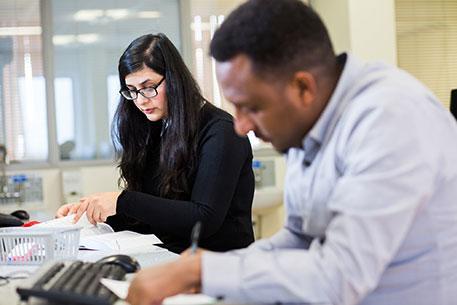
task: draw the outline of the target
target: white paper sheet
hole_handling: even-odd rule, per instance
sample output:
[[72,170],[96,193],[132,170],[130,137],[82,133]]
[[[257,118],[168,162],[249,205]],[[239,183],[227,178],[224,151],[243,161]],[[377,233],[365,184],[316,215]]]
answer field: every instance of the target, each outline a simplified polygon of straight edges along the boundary
[[[216,303],[217,299],[201,294],[180,294],[175,296],[167,298],[163,301],[163,305],[201,305],[212,304]],[[127,296],[130,283],[126,281],[120,281],[109,279],[101,279],[101,283],[115,294],[121,299],[125,299]]]
[[111,226],[105,223],[98,223],[94,225],[89,222],[85,213],[83,213],[80,219],[75,223],[73,223],[75,214],[73,214],[60,218],[53,219],[36,225],[33,227],[44,227],[48,228],[57,227],[76,226],[81,227],[80,242],[80,249],[86,249],[104,251],[115,251],[125,253],[125,254],[130,253],[154,251],[154,246],[152,245],[163,243],[153,234],[145,235],[130,231],[114,232]]
[[216,299],[206,295],[200,294],[180,294],[175,296],[171,297],[165,299],[162,304],[167,305],[199,305],[214,304],[218,301]]
[[81,237],[102,234],[111,233],[115,231],[108,224],[104,223],[99,223],[96,225],[91,224],[88,220],[85,212],[84,212],[78,222],[74,223],[73,222],[75,214],[68,215],[61,218],[57,218],[35,225],[35,227],[59,227],[74,226],[78,226],[82,228],[81,233]]
[[130,283],[126,281],[120,281],[111,279],[103,278],[100,281],[103,285],[111,291],[117,296],[121,299],[125,300],[128,294],[128,290],[130,285]]
[[[154,245],[162,243],[155,235],[151,234],[145,235],[130,231],[122,231],[106,234],[87,236],[81,237],[80,246],[87,249],[99,250],[103,251],[116,250],[125,253],[145,252],[154,250]],[[140,247],[143,251],[138,251]]]

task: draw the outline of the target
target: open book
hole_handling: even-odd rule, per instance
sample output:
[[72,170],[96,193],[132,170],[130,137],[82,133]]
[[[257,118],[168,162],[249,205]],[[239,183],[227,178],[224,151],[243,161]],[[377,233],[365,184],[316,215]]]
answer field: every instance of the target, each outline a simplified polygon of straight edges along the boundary
[[84,213],[78,221],[79,222],[73,224],[74,214],[48,221],[35,225],[35,227],[57,227],[76,226],[81,227],[80,244],[80,250],[117,251],[127,253],[151,251],[157,248],[154,245],[163,243],[153,234],[148,234],[146,235],[130,231],[126,231],[114,232],[111,226],[105,223],[98,223],[96,226],[91,224]]

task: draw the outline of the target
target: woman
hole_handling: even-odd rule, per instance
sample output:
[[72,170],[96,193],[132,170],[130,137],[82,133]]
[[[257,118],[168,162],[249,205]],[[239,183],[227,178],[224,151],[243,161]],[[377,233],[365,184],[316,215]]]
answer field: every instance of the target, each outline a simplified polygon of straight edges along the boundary
[[196,83],[173,44],[164,34],[141,36],[131,43],[119,60],[119,73],[121,88],[121,99],[116,112],[113,128],[115,148],[120,160],[119,165],[123,192],[100,193],[83,198],[78,203],[64,205],[57,212],[58,218],[76,212],[75,221],[85,212],[91,223],[107,221],[116,231],[130,230],[146,234],[155,233],[163,242],[165,247],[174,252],[180,253],[189,246],[191,229],[198,220],[202,222],[200,246],[215,251],[223,251],[245,247],[254,241],[251,219],[251,210],[254,188],[254,179],[251,166],[252,152],[248,139],[239,137],[234,133],[232,117],[227,113],[213,106],[203,98]]

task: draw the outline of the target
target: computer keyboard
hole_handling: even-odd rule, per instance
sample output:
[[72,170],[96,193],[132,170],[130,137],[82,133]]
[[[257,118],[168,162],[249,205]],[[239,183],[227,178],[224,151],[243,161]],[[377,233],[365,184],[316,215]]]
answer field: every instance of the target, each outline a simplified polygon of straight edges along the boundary
[[79,261],[73,261],[69,262],[58,262],[49,264],[40,269],[38,274],[31,281],[28,286],[17,287],[17,291],[22,301],[28,301],[29,297],[36,297],[46,299],[55,303],[62,304],[101,305],[111,305],[117,300],[117,296],[115,295],[100,283],[100,278],[107,278],[119,280],[123,279],[126,273],[119,265],[111,264],[90,263]]

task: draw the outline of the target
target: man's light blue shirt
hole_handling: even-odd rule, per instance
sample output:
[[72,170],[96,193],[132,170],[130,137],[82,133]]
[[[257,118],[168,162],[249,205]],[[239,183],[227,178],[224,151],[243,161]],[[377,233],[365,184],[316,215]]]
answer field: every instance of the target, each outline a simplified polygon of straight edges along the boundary
[[457,301],[457,125],[453,117],[440,104],[428,89],[408,74],[396,68],[379,63],[364,63],[349,55],[342,55],[339,60],[345,63],[339,82],[327,106],[316,124],[303,140],[303,148],[290,149],[287,155],[287,171],[285,185],[285,203],[287,215],[285,227],[270,239],[258,241],[245,250],[223,253],[204,253],[202,263],[202,288],[204,293],[242,302],[281,302],[335,304],[378,304],[452,305]]

